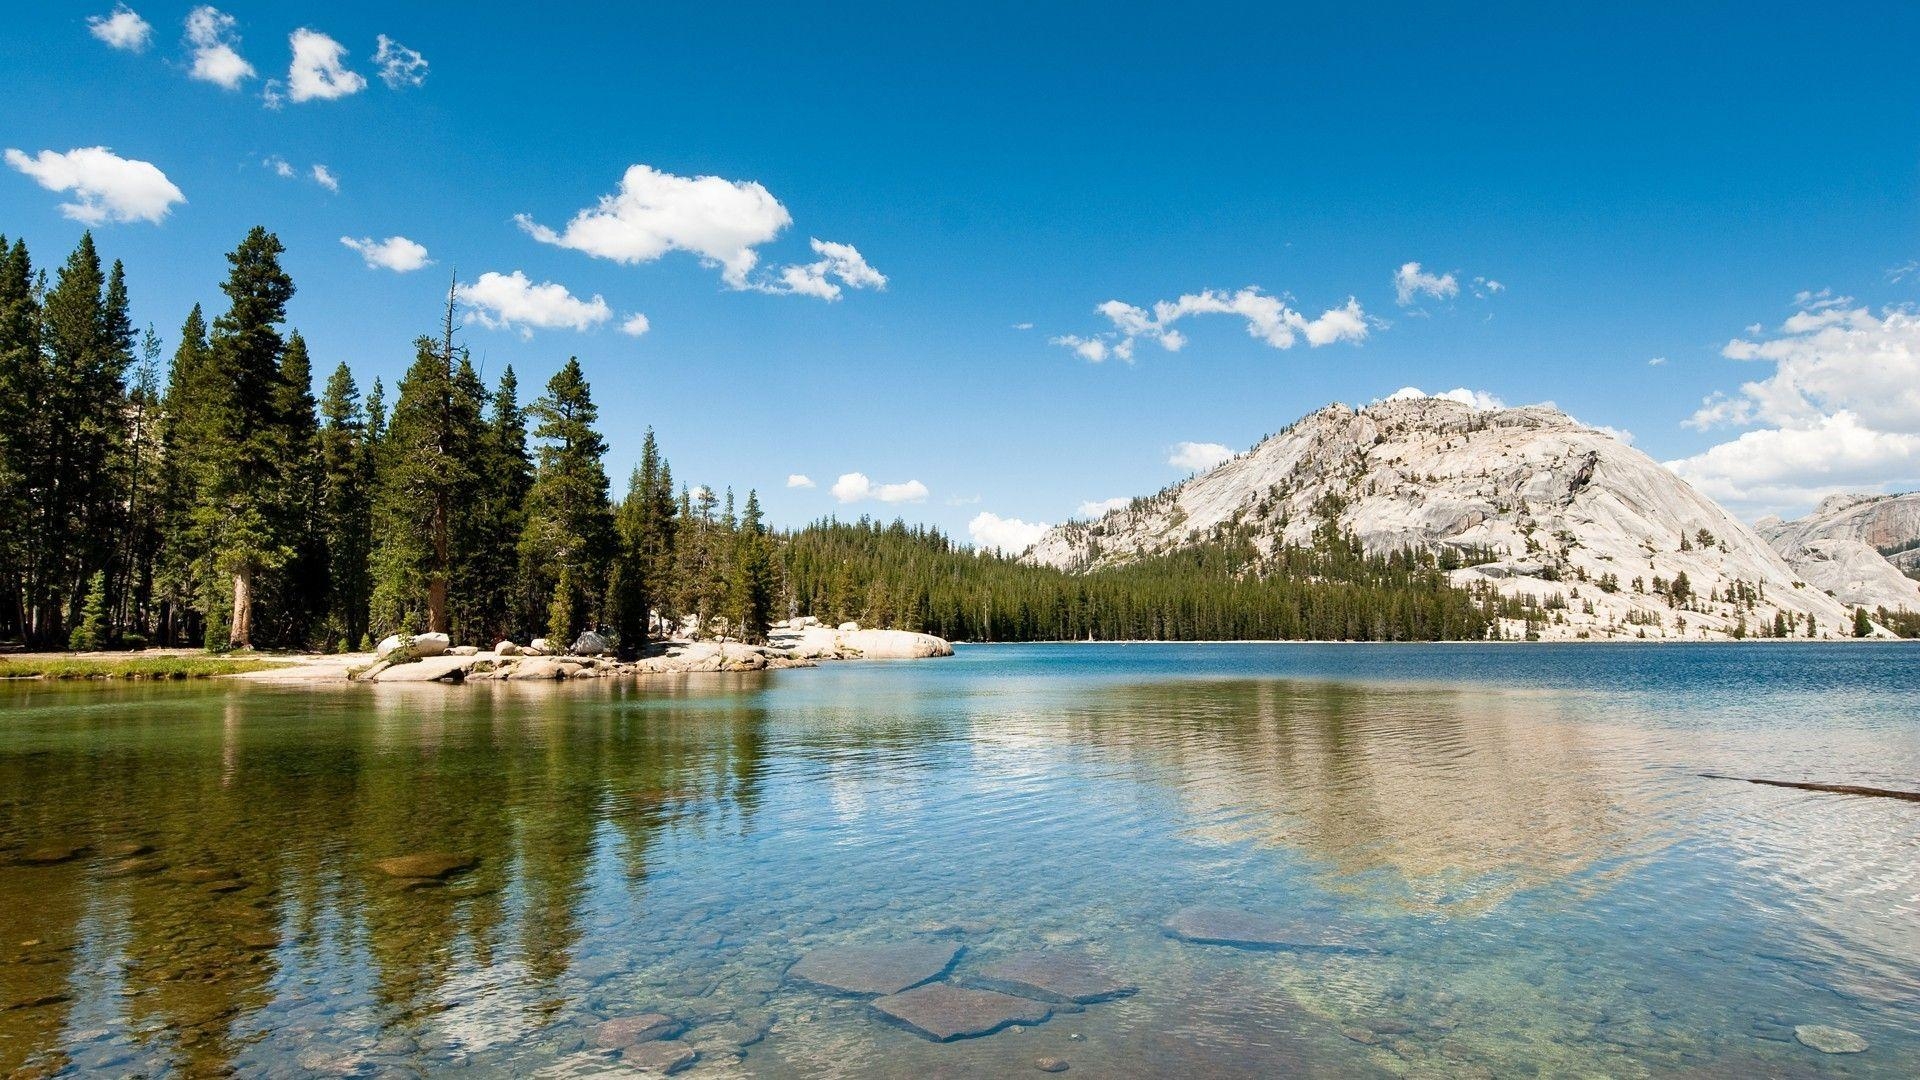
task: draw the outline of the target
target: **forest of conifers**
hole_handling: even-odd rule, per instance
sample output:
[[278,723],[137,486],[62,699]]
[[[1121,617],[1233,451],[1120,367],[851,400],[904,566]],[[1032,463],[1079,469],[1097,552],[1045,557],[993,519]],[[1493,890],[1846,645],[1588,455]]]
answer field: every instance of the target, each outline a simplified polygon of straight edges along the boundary
[[650,430],[622,498],[611,498],[596,408],[581,364],[570,358],[526,406],[510,366],[488,387],[455,340],[451,305],[389,397],[378,378],[363,392],[347,363],[335,365],[314,396],[314,359],[285,314],[294,290],[274,234],[255,227],[230,254],[220,313],[191,309],[171,342],[133,326],[122,264],[104,265],[89,233],[52,274],[36,268],[24,242],[0,240],[0,641],[76,649],[157,645],[352,650],[392,632],[440,631],[472,644],[598,630],[629,652],[690,615],[704,631],[761,641],[771,621],[798,614],[930,632],[955,640],[1290,638],[1424,640],[1485,637],[1492,602],[1450,587],[1429,559],[1364,555],[1350,539],[1328,531],[1315,543],[1257,563],[1233,544],[1214,544],[1112,570],[1076,576],[961,547],[931,528],[827,520],[787,534],[768,530],[753,492],[741,504],[709,487],[677,487]]

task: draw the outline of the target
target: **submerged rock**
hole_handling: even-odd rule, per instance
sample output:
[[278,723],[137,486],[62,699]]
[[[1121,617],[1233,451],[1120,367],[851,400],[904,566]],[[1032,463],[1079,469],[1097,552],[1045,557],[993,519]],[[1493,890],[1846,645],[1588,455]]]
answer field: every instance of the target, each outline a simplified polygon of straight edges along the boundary
[[612,1018],[594,1027],[594,1044],[605,1048],[617,1049],[668,1038],[679,1033],[685,1025],[662,1013],[645,1013],[636,1015]]
[[944,982],[922,986],[875,1000],[872,1006],[887,1017],[926,1037],[942,1042],[963,1038],[987,1035],[1015,1023],[1033,1024],[1042,1022],[1051,1016],[1052,1009],[1043,1003],[994,991],[966,988]]
[[1865,1052],[1871,1046],[1866,1039],[1856,1033],[1827,1025],[1802,1025],[1794,1027],[1794,1038],[1802,1044],[1826,1054],[1851,1054]]
[[390,877],[415,880],[440,880],[474,867],[480,861],[476,855],[438,852],[423,852],[385,858],[374,862],[372,867]]
[[40,866],[57,864],[72,861],[86,850],[86,845],[50,844],[33,847],[20,851],[15,858],[16,862],[23,865]]
[[1034,1063],[1034,1067],[1039,1071],[1049,1073],[1056,1073],[1068,1071],[1069,1066],[1067,1060],[1057,1057],[1040,1057]]
[[880,995],[895,994],[930,981],[944,974],[959,954],[958,947],[946,943],[912,941],[886,944],[855,944],[823,947],[808,954],[787,969],[789,978],[846,993]]
[[1279,916],[1220,907],[1194,906],[1179,910],[1164,926],[1176,938],[1196,943],[1222,945],[1253,949],[1313,948],[1351,948],[1354,944],[1350,936],[1334,926]]
[[655,1041],[625,1048],[621,1052],[621,1062],[648,1072],[670,1075],[692,1064],[698,1053],[691,1047],[678,1041]]
[[972,981],[989,989],[1058,1004],[1085,1004],[1102,1001],[1134,993],[1139,988],[1116,978],[1084,955],[1054,951],[1033,951],[1010,956],[983,969]]

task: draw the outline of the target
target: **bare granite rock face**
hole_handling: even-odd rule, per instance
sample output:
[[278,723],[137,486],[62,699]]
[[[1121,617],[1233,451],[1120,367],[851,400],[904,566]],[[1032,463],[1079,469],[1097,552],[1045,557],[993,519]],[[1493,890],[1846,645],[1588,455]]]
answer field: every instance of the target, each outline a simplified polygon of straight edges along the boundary
[[1045,1003],[992,991],[968,988],[946,983],[933,983],[874,1000],[873,1008],[892,1020],[925,1037],[941,1042],[990,1034],[1014,1024],[1038,1024],[1049,1018],[1053,1011]]
[[[1756,532],[1642,452],[1547,405],[1482,411],[1448,399],[1387,400],[1359,409],[1337,404],[1321,409],[1217,467],[1089,522],[1071,522],[1048,531],[1022,558],[1074,572],[1119,565],[1217,538],[1242,536],[1268,555],[1282,544],[1308,546],[1326,523],[1355,536],[1370,553],[1425,550],[1449,562],[1453,583],[1551,604],[1554,618],[1536,631],[1542,638],[1723,638],[1785,616],[1803,637],[1811,615],[1816,637],[1850,637],[1851,611],[1795,572]],[[1654,578],[1669,583],[1685,573],[1692,595],[1678,605],[1654,588]],[[1507,619],[1502,636],[1521,637],[1525,624]]]
[[788,969],[788,976],[793,979],[845,993],[881,995],[895,994],[940,977],[953,963],[959,952],[958,947],[950,943],[904,941],[895,943],[838,945],[824,947],[807,954]]
[[1920,569],[1920,491],[1897,495],[1833,495],[1822,501],[1811,515],[1788,522],[1772,516],[1755,523],[1755,528],[1802,578],[1845,603],[1872,608],[1920,610],[1920,582],[1906,575]]

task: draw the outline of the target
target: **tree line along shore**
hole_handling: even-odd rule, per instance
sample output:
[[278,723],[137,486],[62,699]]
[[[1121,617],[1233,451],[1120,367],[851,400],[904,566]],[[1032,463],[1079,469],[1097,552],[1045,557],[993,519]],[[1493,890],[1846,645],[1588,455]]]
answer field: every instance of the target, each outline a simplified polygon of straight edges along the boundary
[[765,643],[770,625],[799,615],[971,641],[1311,639],[1397,641],[1485,639],[1501,619],[1552,617],[1517,600],[1453,588],[1432,553],[1371,554],[1334,528],[1264,559],[1237,541],[1208,542],[1106,571],[1074,574],[971,549],[926,526],[828,519],[785,533],[767,527],[756,493],[679,484],[649,428],[622,496],[612,496],[593,393],[580,361],[569,358],[528,405],[511,366],[488,386],[458,342],[450,303],[392,391],[376,378],[366,390],[340,361],[314,394],[314,357],[286,314],[295,290],[277,236],[257,226],[229,254],[222,312],[189,311],[169,348],[152,326],[136,331],[122,264],[105,264],[89,233],[51,275],[35,267],[24,241],[0,242],[0,641],[35,650],[203,646],[212,650],[361,651],[391,633],[445,633],[456,642],[571,640],[592,629],[629,657],[666,635]]

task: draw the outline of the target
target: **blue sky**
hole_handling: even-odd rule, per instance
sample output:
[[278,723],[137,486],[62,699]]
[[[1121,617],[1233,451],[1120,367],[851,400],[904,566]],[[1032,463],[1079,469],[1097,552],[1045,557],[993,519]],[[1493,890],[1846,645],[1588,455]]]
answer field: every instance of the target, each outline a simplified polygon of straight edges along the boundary
[[[1243,447],[1323,403],[1465,387],[1513,404],[1551,400],[1587,422],[1614,427],[1743,514],[1802,510],[1823,491],[1920,484],[1920,280],[1897,269],[1919,257],[1920,66],[1911,62],[1920,9],[1750,5],[1439,8],[1259,5],[1161,9],[1115,5],[651,7],[469,5],[457,17],[415,5],[232,2],[188,41],[189,5],[140,2],[109,28],[110,4],[40,4],[12,14],[0,44],[1,143],[0,232],[25,237],[44,266],[65,256],[91,213],[103,252],[127,261],[137,316],[171,340],[192,302],[217,308],[224,253],[256,222],[281,235],[300,291],[291,310],[323,373],[339,360],[392,386],[456,270],[474,302],[462,338],[491,375],[510,362],[535,387],[571,354],[587,366],[620,479],[652,424],[682,480],[758,488],[776,523],[866,512],[933,522],[964,537],[978,516],[1056,523],[1092,501],[1148,492],[1178,478],[1181,443]],[[369,265],[342,237],[420,244],[431,264],[405,273]],[[566,290],[517,322],[483,304],[512,292],[516,274]],[[652,184],[571,235],[567,224],[636,178]],[[183,202],[138,168],[65,156],[92,146],[159,171]],[[1413,261],[1424,284],[1401,303],[1395,273]],[[985,539],[1020,534],[986,520]]]

